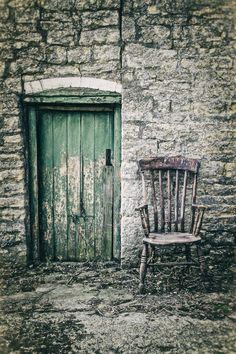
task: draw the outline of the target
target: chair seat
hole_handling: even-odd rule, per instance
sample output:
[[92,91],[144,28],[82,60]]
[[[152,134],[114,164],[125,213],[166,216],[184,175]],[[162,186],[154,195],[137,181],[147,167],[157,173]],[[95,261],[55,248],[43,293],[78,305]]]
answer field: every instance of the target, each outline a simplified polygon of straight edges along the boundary
[[189,233],[174,232],[171,232],[167,233],[150,233],[148,238],[144,238],[142,242],[147,243],[153,245],[162,245],[179,244],[192,243],[201,241],[200,237],[193,236],[193,235]]

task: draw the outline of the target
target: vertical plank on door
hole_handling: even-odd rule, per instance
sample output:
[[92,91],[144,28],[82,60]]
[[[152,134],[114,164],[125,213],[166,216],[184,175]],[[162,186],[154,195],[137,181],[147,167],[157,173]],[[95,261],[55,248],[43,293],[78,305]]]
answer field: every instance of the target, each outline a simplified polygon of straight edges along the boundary
[[103,221],[102,236],[103,240],[102,249],[102,260],[111,260],[113,255],[112,252],[113,247],[112,241],[113,243],[113,190],[114,166],[105,166],[103,176]]
[[68,159],[67,163],[68,167],[68,223],[67,260],[75,261],[79,259],[79,244],[78,240],[80,231],[80,220],[78,217],[80,213],[80,158],[80,113],[76,112],[68,112],[68,132],[67,137],[68,155]]
[[[84,207],[80,211],[81,214],[86,213],[82,219],[81,217],[81,222],[83,222],[83,236],[81,232],[81,237],[83,237],[85,249],[86,260],[90,260],[94,259],[94,250],[95,246],[94,241],[94,112],[82,112],[81,115],[81,157],[82,161],[81,176],[81,199],[83,203],[82,207]],[[80,255],[80,259],[83,257],[84,253]]]
[[54,183],[53,178],[53,139],[52,120],[52,116],[50,112],[44,112],[40,118],[40,128],[38,132],[38,136],[39,150],[40,152],[38,164],[39,168],[39,212],[40,238],[43,250],[44,258],[54,260],[55,256],[53,224],[54,224],[53,215],[53,187]]
[[120,259],[121,242],[120,231],[120,214],[121,194],[120,190],[121,190],[120,163],[121,165],[121,107],[117,103],[114,107],[113,123],[114,143],[114,200],[113,231],[113,255],[115,259]]
[[67,113],[59,112],[60,111],[53,113],[53,130],[54,164],[54,222],[54,228],[56,248],[56,255],[59,260],[65,260],[67,256],[67,251],[66,247],[67,243],[67,232],[68,234],[67,225],[67,178],[68,174],[67,157],[67,121],[66,117]]
[[36,111],[35,107],[30,106],[28,109],[29,118],[28,125],[29,150],[29,183],[30,205],[30,239],[28,240],[29,254],[29,258],[30,262],[38,260],[40,255],[39,244],[39,225],[38,202],[38,177],[37,168],[38,164],[37,159],[38,152],[37,141],[37,136]]
[[[109,186],[110,174],[109,169],[105,170],[106,158],[106,149],[110,149],[113,150],[113,138],[111,134],[111,125],[110,120],[109,113],[102,112],[96,114],[95,127],[95,133],[94,137],[95,145],[95,199],[94,203],[95,213],[95,231],[96,253],[96,257],[101,260],[106,259],[111,259],[111,250],[109,246],[110,245],[106,245],[106,241],[109,237],[108,233],[104,234],[104,222],[108,223],[107,216],[104,221],[104,211],[107,212],[105,196],[107,192],[104,186],[106,179]],[[109,236],[112,237],[112,232]],[[108,253],[110,256],[106,257]]]
[[[103,254],[103,260],[111,260],[113,256],[113,198],[114,176],[114,167],[112,164],[113,161],[111,161],[111,166],[105,166],[104,170],[103,191],[104,189],[103,198],[103,250],[102,248]],[[114,157],[114,147],[113,140],[114,142],[113,133],[113,121],[110,112],[106,114],[106,118],[108,122],[108,147],[112,153],[112,157]]]

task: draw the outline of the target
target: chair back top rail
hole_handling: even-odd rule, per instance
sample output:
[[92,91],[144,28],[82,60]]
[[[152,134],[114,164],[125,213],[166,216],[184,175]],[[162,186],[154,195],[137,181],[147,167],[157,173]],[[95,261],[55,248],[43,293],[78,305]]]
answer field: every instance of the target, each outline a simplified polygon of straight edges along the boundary
[[195,159],[188,159],[178,156],[170,157],[161,156],[163,157],[153,157],[139,160],[139,163],[138,161],[140,171],[151,170],[165,170],[169,169],[178,170],[186,170],[197,174],[200,167],[200,163],[199,160]]

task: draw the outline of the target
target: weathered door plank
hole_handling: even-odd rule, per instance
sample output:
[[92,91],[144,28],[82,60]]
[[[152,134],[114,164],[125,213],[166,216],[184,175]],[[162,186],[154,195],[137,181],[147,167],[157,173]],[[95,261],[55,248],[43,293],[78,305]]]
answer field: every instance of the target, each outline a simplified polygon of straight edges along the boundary
[[114,115],[112,119],[113,121],[113,134],[114,156],[114,199],[113,204],[114,202],[113,225],[113,257],[119,260],[120,258],[121,245],[120,218],[121,192],[120,194],[121,188],[120,163],[121,161],[121,106],[117,103],[114,107]]
[[53,119],[53,148],[54,154],[53,158],[54,162],[54,171],[53,169],[54,177],[54,226],[56,249],[56,255],[59,260],[64,260],[67,256],[67,236],[68,232],[67,225],[67,181],[68,172],[67,165],[67,121],[65,113],[57,112]]
[[114,170],[113,166],[105,166],[104,170],[103,179],[103,219],[102,236],[103,244],[102,251],[103,253],[102,258],[105,260],[109,260],[111,259],[113,255],[112,256],[113,228],[113,176],[114,178],[113,170]]
[[53,139],[52,116],[50,112],[45,112],[40,122],[39,137],[39,152],[40,150],[39,159],[39,188],[40,192],[39,197],[39,215],[40,221],[39,223],[40,227],[41,241],[43,249],[45,250],[44,255],[45,258],[54,260],[55,256],[55,243],[54,226],[53,203],[53,190],[54,186],[53,169]]
[[79,260],[79,243],[80,221],[79,217],[80,213],[80,183],[81,179],[80,172],[81,174],[80,167],[80,115],[77,111],[76,113],[68,113],[68,132],[67,136],[68,154],[68,158],[67,162],[68,168],[68,186],[67,184],[68,192],[68,229],[67,252],[67,259],[72,261]]
[[110,203],[106,198],[106,188],[103,187],[106,182],[108,187],[109,183],[109,173],[106,167],[106,150],[109,149],[113,152],[113,136],[111,131],[113,130],[113,125],[111,121],[111,114],[102,112],[104,113],[95,116],[98,118],[95,121],[95,190],[95,238],[97,247],[96,248],[96,257],[103,259],[111,259],[112,255],[112,248],[111,250],[112,240],[110,243],[106,241],[110,236],[112,239],[113,232],[111,228],[106,233],[105,230],[104,222],[109,224],[113,221],[108,222],[107,207],[106,202]]
[[28,114],[29,118],[28,123],[29,153],[29,176],[30,212],[30,238],[28,239],[29,255],[29,261],[35,260],[36,262],[39,258],[41,253],[39,242],[39,221],[38,198],[38,169],[37,171],[38,163],[38,157],[37,134],[37,118],[36,111],[35,107],[30,106],[28,109]]
[[94,113],[86,112],[87,113],[82,112],[81,115],[81,147],[82,167],[81,194],[82,192],[81,199],[82,204],[81,209],[81,222],[83,222],[84,228],[83,236],[84,240],[84,245],[86,260],[92,260],[94,257]]

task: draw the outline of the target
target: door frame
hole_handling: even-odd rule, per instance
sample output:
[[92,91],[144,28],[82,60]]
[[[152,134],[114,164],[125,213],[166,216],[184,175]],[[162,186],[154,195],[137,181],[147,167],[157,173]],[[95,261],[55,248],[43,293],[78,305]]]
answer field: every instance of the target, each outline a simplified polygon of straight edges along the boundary
[[84,107],[89,107],[99,111],[103,106],[113,110],[114,122],[113,126],[114,132],[114,156],[113,160],[114,168],[114,173],[113,228],[113,259],[120,262],[121,239],[120,236],[120,216],[121,194],[121,182],[120,178],[121,158],[121,94],[90,89],[79,90],[63,89],[53,90],[41,92],[37,94],[32,94],[24,95],[23,100],[26,122],[26,131],[27,149],[26,153],[27,169],[28,202],[28,216],[29,226],[27,234],[27,241],[28,263],[37,263],[42,261],[42,252],[40,244],[39,223],[39,201],[38,178],[38,152],[37,139],[39,111],[45,105],[53,107],[62,107],[65,111],[65,106],[69,109]]

